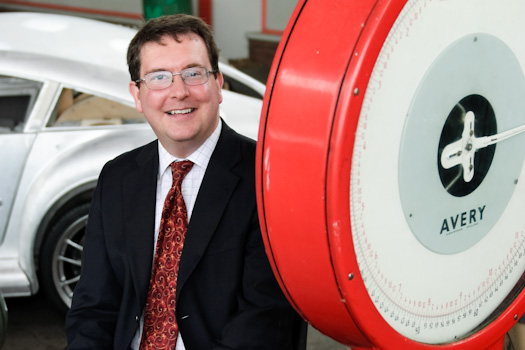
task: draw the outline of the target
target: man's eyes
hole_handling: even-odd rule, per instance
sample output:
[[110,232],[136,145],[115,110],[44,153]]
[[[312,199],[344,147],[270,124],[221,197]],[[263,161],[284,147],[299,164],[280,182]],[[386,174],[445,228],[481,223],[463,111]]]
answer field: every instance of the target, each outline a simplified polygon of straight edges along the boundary
[[183,72],[184,77],[188,77],[190,78],[194,77],[198,77],[202,75],[202,72],[199,70],[187,70]]
[[150,81],[160,81],[168,79],[170,79],[171,74],[161,73],[156,73],[158,74],[154,74],[150,75]]

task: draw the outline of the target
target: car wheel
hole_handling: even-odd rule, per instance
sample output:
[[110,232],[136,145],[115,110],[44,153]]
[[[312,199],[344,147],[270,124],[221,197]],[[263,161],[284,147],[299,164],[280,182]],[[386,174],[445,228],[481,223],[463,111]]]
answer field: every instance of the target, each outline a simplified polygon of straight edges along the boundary
[[42,288],[50,300],[58,306],[62,311],[66,312],[70,307],[74,289],[80,277],[81,269],[81,260],[85,231],[89,209],[89,204],[83,204],[67,212],[51,229],[42,247],[40,257],[39,281]]

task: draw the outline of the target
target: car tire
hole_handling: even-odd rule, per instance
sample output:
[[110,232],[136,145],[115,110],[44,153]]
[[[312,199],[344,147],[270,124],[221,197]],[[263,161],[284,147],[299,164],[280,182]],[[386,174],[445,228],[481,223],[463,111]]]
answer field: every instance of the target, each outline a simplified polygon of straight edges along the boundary
[[84,239],[89,209],[89,203],[72,208],[53,225],[48,234],[41,249],[40,258],[39,281],[42,289],[47,296],[61,311],[66,312],[70,307],[74,289],[80,277],[81,267],[81,259]]
[[6,303],[4,298],[2,294],[0,292],[0,349],[4,345],[7,333],[8,317],[8,311]]

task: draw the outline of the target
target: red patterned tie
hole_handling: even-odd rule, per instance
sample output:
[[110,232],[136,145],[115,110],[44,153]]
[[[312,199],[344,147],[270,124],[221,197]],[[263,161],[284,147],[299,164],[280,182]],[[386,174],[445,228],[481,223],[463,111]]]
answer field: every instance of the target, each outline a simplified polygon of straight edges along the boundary
[[173,184],[166,197],[163,209],[149,289],[146,302],[143,333],[139,350],[175,349],[178,333],[178,327],[175,316],[175,298],[178,269],[188,223],[186,208],[181,191],[181,184],[185,176],[191,169],[194,164],[190,161],[172,162]]

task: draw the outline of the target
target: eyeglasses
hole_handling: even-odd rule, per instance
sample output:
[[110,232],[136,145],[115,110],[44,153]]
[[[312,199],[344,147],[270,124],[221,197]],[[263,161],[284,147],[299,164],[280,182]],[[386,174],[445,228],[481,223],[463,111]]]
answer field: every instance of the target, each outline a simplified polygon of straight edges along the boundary
[[144,78],[134,81],[137,85],[144,81],[147,87],[152,90],[160,90],[165,89],[172,85],[175,75],[180,75],[184,83],[189,86],[201,85],[206,83],[209,79],[209,73],[217,73],[217,71],[210,71],[203,67],[192,67],[181,71],[180,73],[174,73],[167,71],[157,71],[146,74]]

